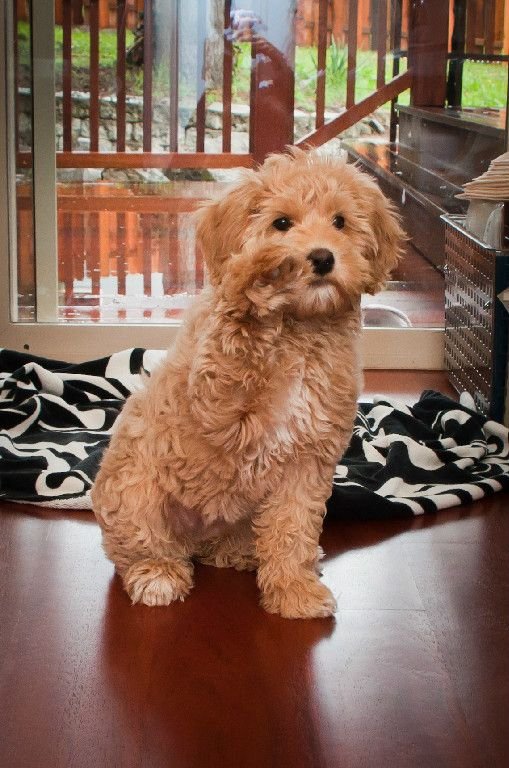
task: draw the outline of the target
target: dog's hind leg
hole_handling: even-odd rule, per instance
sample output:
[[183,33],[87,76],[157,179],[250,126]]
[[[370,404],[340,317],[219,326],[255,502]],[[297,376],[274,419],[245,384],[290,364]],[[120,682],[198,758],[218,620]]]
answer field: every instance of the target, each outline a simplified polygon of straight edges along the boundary
[[[160,538],[147,526],[142,523],[134,524],[123,519],[116,522],[110,518],[100,521],[103,529],[103,545],[106,553],[113,562],[133,603],[142,603],[150,606],[167,605],[176,600],[184,600],[193,587],[193,565],[188,552],[183,544],[170,538]],[[119,515],[121,519],[125,510],[119,510]]]
[[[193,585],[193,566],[190,556],[189,545],[185,538],[176,536],[170,529],[165,513],[165,494],[156,481],[148,472],[140,473],[139,483],[133,482],[133,473],[109,473],[107,460],[99,472],[92,494],[95,512],[103,533],[103,548],[115,566],[133,603],[143,603],[150,606],[167,605],[176,600],[184,600]],[[122,487],[122,478],[127,481]]]
[[177,600],[184,600],[193,587],[193,564],[184,545],[168,536],[162,537],[143,521],[137,522],[127,521],[125,517],[125,509],[119,509],[117,521],[110,516],[100,521],[103,531],[103,545],[106,553],[113,562],[133,603],[142,603],[150,606],[167,605]]

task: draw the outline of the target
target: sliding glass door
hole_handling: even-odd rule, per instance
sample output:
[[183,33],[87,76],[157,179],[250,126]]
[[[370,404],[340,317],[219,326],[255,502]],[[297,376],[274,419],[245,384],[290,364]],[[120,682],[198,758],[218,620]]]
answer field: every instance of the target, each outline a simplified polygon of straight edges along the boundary
[[[97,357],[131,346],[163,348],[171,344],[185,310],[206,280],[201,255],[196,251],[192,213],[198,201],[218,192],[234,177],[236,167],[253,165],[256,125],[249,82],[257,36],[261,31],[288,62],[295,58],[295,37],[284,33],[294,22],[295,2],[287,0],[271,11],[263,2],[233,4],[214,1],[118,0],[115,6],[101,0],[21,3],[1,0],[0,51],[4,51],[0,64],[0,233],[2,250],[0,344],[44,356],[73,360]],[[369,324],[363,335],[365,366],[372,367],[441,368],[443,332],[439,322],[433,328],[413,327],[377,298],[365,308]]]

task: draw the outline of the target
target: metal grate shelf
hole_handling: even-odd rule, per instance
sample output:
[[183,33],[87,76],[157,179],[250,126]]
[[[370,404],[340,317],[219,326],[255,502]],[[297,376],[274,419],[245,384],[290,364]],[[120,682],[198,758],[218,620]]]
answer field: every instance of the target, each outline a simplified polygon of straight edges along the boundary
[[509,285],[509,250],[500,251],[487,246],[463,228],[465,217],[457,215],[446,215],[442,217],[445,223],[445,361],[450,381],[458,392],[467,391],[473,396],[476,406],[481,413],[499,421],[503,421],[506,383],[508,331],[509,316],[497,295]]

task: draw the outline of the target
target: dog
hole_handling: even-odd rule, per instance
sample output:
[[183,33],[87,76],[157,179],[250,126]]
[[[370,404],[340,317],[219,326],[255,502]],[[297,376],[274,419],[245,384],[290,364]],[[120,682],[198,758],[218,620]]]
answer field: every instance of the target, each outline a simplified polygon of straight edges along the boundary
[[268,157],[258,170],[247,170],[222,198],[206,203],[198,213],[197,236],[206,264],[210,284],[196,299],[167,358],[126,402],[100,466],[92,493],[93,508],[102,529],[104,546],[133,602],[154,606],[185,599],[193,585],[193,561],[241,570],[255,570],[264,609],[288,618],[329,617],[336,611],[335,597],[319,578],[319,538],[334,471],[351,438],[361,380],[359,348],[361,294],[379,292],[400,257],[403,234],[396,214],[373,180],[343,159],[297,149]]

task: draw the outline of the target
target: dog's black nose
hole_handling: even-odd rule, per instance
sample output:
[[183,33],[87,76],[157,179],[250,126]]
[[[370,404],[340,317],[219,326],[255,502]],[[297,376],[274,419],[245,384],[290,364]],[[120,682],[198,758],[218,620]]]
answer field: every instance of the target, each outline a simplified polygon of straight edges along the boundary
[[323,248],[317,249],[310,252],[307,258],[312,262],[314,272],[320,275],[325,275],[332,271],[334,264],[334,255],[330,250]]

